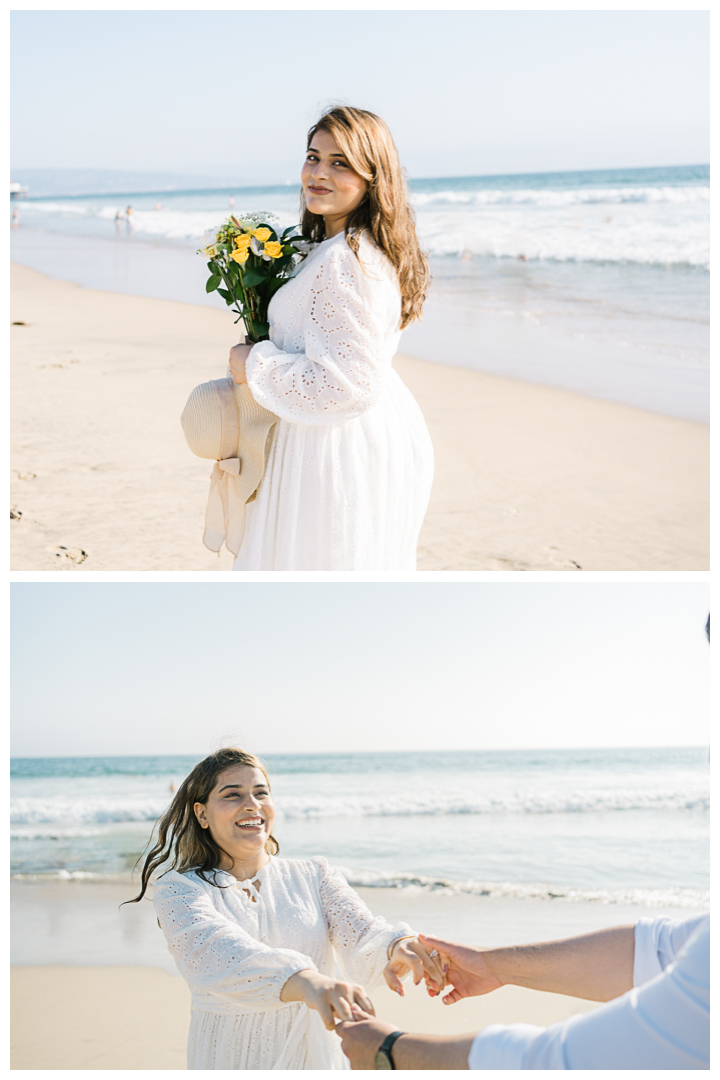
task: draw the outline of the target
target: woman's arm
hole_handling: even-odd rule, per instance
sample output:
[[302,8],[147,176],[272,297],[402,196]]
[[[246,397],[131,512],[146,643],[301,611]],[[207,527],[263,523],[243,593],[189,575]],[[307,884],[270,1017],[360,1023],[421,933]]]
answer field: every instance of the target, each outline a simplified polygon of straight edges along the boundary
[[275,949],[260,942],[242,929],[240,925],[216,910],[202,885],[184,875],[174,872],[159,879],[154,885],[153,900],[156,913],[170,950],[181,974],[194,989],[202,989],[231,1001],[241,1000],[247,1004],[258,1005],[280,1002],[282,988],[296,972],[316,968],[311,957],[290,949]]
[[316,267],[308,268],[306,273],[314,275],[307,310],[300,314],[304,351],[285,353],[268,340],[254,345],[245,360],[243,374],[237,364],[237,378],[245,378],[255,400],[261,405],[287,421],[303,424],[326,425],[358,416],[377,401],[381,383],[382,321],[377,318],[383,288],[393,288],[389,281],[370,282],[354,253],[345,244],[333,244]]
[[428,961],[426,951],[410,927],[403,922],[392,927],[384,918],[374,916],[341,874],[320,857],[312,860],[319,866],[321,877],[320,886],[321,898],[330,933],[330,938],[345,971],[354,979],[369,987],[378,983],[384,974],[390,988],[402,991],[400,979],[412,971],[416,982],[420,981],[424,968],[428,968],[441,980],[442,974],[432,961]]

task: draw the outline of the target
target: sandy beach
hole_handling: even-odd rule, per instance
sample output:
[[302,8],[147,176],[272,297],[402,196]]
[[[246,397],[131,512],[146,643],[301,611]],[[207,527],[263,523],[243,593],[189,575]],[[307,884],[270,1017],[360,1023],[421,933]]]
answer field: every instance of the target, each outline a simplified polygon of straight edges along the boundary
[[[208,553],[201,541],[210,463],[194,457],[185,445],[178,419],[191,388],[224,373],[225,356],[238,337],[229,314],[206,307],[91,290],[14,265],[12,276],[12,569],[20,571],[227,571],[233,557]],[[423,408],[435,444],[437,469],[431,505],[419,541],[419,571],[457,570],[708,570],[708,427],[573,393],[400,355],[395,365]]]
[[[190,1006],[190,993],[183,979],[156,968],[118,966],[114,967],[29,967],[12,969],[11,1069],[88,1069],[184,1069]],[[596,1004],[554,994],[544,994],[516,987],[505,987],[491,995],[447,1007],[428,998],[422,989],[409,986],[404,1001],[384,986],[371,993],[378,1017],[417,1032],[433,1031],[442,1034],[472,1032],[492,1023],[514,1022],[520,1019],[542,1025],[594,1008]]]
[[[12,886],[13,927],[12,1012],[12,1069],[184,1069],[190,1002],[188,987],[176,971],[149,903],[118,908],[136,890],[127,884],[79,882],[14,882]],[[490,904],[477,897],[404,896],[392,889],[360,889],[360,893],[375,913],[394,921],[411,909],[424,930],[476,937],[481,924],[488,945],[527,933],[535,941],[542,926],[548,931],[565,926],[567,931],[622,922],[637,914],[600,905]],[[404,1000],[382,985],[371,992],[377,1015],[408,1030],[459,1033],[478,1030],[490,1023],[524,1022],[545,1025],[596,1007],[596,1003],[508,986],[490,995],[445,1007],[408,983]]]

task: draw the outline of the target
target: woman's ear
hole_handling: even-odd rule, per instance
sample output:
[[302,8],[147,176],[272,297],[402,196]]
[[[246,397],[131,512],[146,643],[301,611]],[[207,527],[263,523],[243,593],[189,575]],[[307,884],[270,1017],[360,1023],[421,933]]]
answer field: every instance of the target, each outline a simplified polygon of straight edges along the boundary
[[205,808],[204,804],[198,802],[195,803],[193,808],[196,818],[203,829],[209,828],[205,813]]

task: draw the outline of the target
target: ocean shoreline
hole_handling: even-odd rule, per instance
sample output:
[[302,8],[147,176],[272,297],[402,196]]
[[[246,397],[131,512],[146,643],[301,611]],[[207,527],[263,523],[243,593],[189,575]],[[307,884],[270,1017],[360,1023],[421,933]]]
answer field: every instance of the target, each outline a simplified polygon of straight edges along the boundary
[[[472,299],[456,300],[440,280],[435,290],[431,288],[421,321],[404,330],[400,351],[423,360],[558,389],[694,422],[709,423],[709,366],[704,362],[681,360],[677,354],[666,355],[658,344],[606,339],[597,330],[586,333],[582,318],[571,325],[563,315],[537,317],[510,299],[514,291],[526,291],[520,279],[504,299],[485,297],[482,289]],[[136,236],[103,238],[20,229],[11,234],[12,263],[88,289],[224,310],[231,328],[233,318],[217,294],[205,294],[206,263],[186,246]],[[501,259],[495,276],[502,276]],[[582,264],[574,272],[583,275]],[[610,329],[614,319],[605,319]]]
[[[13,396],[12,569],[42,571],[231,570],[232,558],[225,550],[217,557],[202,547],[202,538],[209,468],[187,450],[178,419],[192,386],[222,374],[237,331],[225,313],[212,308],[85,289],[15,265],[12,271]],[[398,355],[394,364],[424,412],[437,451],[433,496],[419,542],[418,570],[706,570],[708,566],[708,427],[552,388]]]
[[[139,893],[139,881],[127,881],[11,882],[11,963],[13,967],[54,966],[113,966],[124,965],[159,968],[175,975],[176,968],[157,925],[151,903],[146,899],[138,904],[124,904]],[[640,917],[685,919],[705,911],[706,907],[684,908],[542,900],[482,897],[463,894],[361,887],[355,890],[375,915],[381,915],[393,924],[405,920],[415,929],[443,937],[492,947],[549,940],[637,921]]]

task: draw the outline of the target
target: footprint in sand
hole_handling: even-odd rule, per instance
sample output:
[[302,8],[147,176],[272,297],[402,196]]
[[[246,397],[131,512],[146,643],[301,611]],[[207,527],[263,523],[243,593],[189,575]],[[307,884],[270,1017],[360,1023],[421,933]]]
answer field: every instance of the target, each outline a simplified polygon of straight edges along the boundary
[[18,507],[13,506],[10,510],[10,520],[19,520],[22,516],[22,511],[17,508]]
[[60,559],[65,559],[79,564],[83,562],[88,558],[88,554],[83,550],[78,548],[74,549],[69,549],[63,546],[47,547],[46,549],[49,553]]
[[37,474],[30,472],[19,472],[16,474],[19,480],[28,481],[36,478]]
[[553,566],[558,569],[581,570],[582,568],[577,562],[561,554],[558,548],[553,546],[549,546],[543,549],[549,553],[549,560]]

